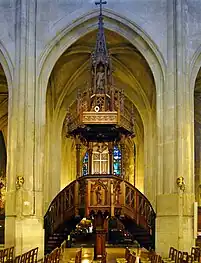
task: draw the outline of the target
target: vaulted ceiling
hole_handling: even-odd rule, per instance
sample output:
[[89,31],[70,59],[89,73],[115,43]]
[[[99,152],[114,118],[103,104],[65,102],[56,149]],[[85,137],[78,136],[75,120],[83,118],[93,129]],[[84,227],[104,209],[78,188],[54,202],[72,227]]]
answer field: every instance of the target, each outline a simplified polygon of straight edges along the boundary
[[[109,52],[112,58],[114,82],[116,87],[124,90],[125,95],[132,101],[135,106],[136,110],[135,114],[140,126],[142,126],[142,121],[143,117],[141,116],[146,110],[155,111],[155,86],[152,73],[146,61],[140,52],[131,44],[127,40],[116,33],[105,29],[106,40]],[[49,82],[49,88],[48,93],[53,97],[54,107],[58,109],[64,105],[64,109],[76,99],[77,89],[85,89],[90,81],[90,56],[95,47],[97,31],[95,31],[87,34],[76,42],[69,48],[66,51],[58,60],[52,72]]]

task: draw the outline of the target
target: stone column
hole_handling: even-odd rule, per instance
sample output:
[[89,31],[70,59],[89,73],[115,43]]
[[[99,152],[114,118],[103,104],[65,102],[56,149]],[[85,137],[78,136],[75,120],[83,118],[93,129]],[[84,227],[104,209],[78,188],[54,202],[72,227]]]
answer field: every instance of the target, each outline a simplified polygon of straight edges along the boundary
[[[167,256],[169,247],[172,246],[180,250],[189,252],[195,241],[193,235],[193,213],[194,191],[194,177],[192,161],[193,159],[193,153],[191,145],[193,145],[192,136],[192,118],[189,95],[192,87],[188,86],[189,81],[188,76],[185,72],[187,72],[186,39],[186,21],[187,23],[185,1],[177,0],[175,1],[168,1],[168,28],[167,43],[168,57],[166,86],[164,93],[164,118],[163,128],[164,134],[163,155],[163,178],[159,178],[157,193],[156,245],[156,251],[163,256]],[[181,193],[177,183],[177,178],[183,177],[185,182],[185,190]]]
[[36,141],[36,134],[37,130],[42,124],[36,121],[35,115],[37,98],[36,93],[36,41],[35,37],[36,31],[36,1],[29,0],[16,1],[16,31],[15,46],[16,50],[12,96],[9,97],[9,105],[8,154],[8,158],[7,175],[8,177],[6,203],[5,236],[5,246],[8,247],[14,245],[17,255],[36,247],[39,247],[39,259],[43,254],[44,241],[43,218],[43,179],[37,171],[39,164],[37,161],[42,159],[42,156],[36,157],[38,153],[35,149]]
[[[163,256],[168,256],[169,247],[172,246],[180,250],[190,252],[191,247],[194,245],[193,226],[194,178],[193,167],[192,163],[193,157],[193,152],[191,147],[193,144],[191,131],[193,123],[191,117],[192,116],[190,106],[189,92],[191,87],[188,86],[189,80],[186,73],[187,69],[186,46],[186,21],[187,23],[185,1],[177,0],[167,2],[168,22],[167,47],[168,53],[167,62],[167,73],[166,84],[164,92],[164,103],[163,124],[162,126],[164,139],[163,150],[163,178],[158,178],[157,195],[156,242],[156,251]],[[179,177],[183,177],[185,182],[185,189],[182,194],[179,191],[177,181]]]

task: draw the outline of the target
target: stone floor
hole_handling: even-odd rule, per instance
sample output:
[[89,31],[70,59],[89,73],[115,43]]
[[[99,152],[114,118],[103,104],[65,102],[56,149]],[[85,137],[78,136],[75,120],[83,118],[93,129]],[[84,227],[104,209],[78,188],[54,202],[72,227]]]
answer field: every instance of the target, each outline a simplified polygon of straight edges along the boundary
[[[107,256],[107,262],[112,263],[116,263],[116,259],[119,258],[124,258],[125,252],[125,248],[121,248],[117,247],[119,248],[106,248]],[[63,259],[62,262],[64,263],[68,263],[73,258],[75,258],[75,255],[78,250],[78,248],[66,248],[63,255]],[[82,263],[91,263],[93,260],[93,248],[83,248],[82,251]],[[135,253],[138,254],[139,250],[138,252],[136,248],[130,250],[137,252]]]

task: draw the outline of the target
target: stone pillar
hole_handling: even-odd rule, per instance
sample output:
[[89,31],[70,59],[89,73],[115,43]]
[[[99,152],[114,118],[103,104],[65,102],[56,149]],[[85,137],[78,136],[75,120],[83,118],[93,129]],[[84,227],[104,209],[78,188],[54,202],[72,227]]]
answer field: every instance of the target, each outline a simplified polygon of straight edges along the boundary
[[[39,247],[39,258],[43,256],[44,242],[43,217],[43,178],[38,171],[39,164],[38,161],[42,162],[42,156],[36,150],[35,146],[38,142],[36,138],[37,129],[44,125],[36,120],[36,111],[39,110],[36,106],[37,95],[36,88],[36,41],[35,37],[36,13],[36,1],[28,0],[16,1],[16,31],[15,46],[16,50],[15,63],[15,69],[13,82],[12,97],[9,95],[9,106],[8,153],[7,177],[8,175],[6,202],[5,237],[5,246],[8,247],[14,245],[16,254],[17,255],[27,251],[32,248]],[[40,115],[44,113],[40,112]]]
[[[189,252],[195,241],[193,234],[193,213],[194,191],[194,184],[193,161],[193,152],[191,146],[193,146],[192,136],[191,132],[193,123],[190,105],[189,95],[191,87],[188,86],[189,81],[188,76],[183,73],[187,71],[186,46],[186,25],[187,19],[185,16],[186,5],[185,1],[176,0],[167,2],[168,22],[168,31],[167,37],[168,41],[167,74],[166,84],[163,96],[164,96],[164,102],[163,125],[160,126],[163,130],[164,141],[163,148],[163,164],[162,169],[163,177],[161,178],[159,173],[157,189],[157,200],[156,236],[156,252],[164,256],[168,255],[169,246],[172,246],[180,250]],[[185,182],[185,190],[181,193],[177,183],[178,177],[183,177]]]

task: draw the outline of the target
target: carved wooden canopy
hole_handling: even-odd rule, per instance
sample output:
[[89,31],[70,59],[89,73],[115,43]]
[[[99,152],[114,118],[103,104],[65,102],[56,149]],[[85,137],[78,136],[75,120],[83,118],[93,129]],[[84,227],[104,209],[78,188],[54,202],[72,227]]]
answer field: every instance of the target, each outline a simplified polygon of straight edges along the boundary
[[76,108],[70,108],[67,113],[66,123],[67,125],[67,135],[79,135],[83,137],[88,141],[109,141],[120,140],[121,134],[134,135],[134,119],[133,108],[125,111],[124,102],[124,91],[116,89],[113,82],[112,67],[112,61],[107,48],[103,24],[102,5],[104,2],[100,1],[100,11],[98,27],[98,31],[95,49],[91,54],[91,63],[90,61],[91,76],[90,85],[86,87],[85,92],[81,94],[79,90],[78,91]]

